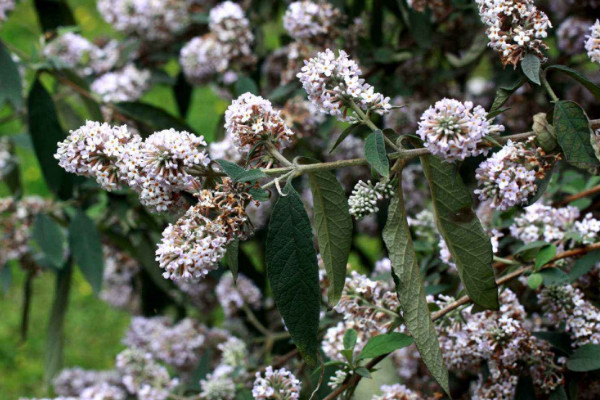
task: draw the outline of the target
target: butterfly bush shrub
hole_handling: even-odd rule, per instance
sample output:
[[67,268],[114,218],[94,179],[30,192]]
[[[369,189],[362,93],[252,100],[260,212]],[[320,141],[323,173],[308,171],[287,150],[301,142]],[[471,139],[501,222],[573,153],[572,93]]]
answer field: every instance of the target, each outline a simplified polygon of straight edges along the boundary
[[[257,2],[174,0],[97,0],[97,12],[112,30],[95,38],[63,0],[16,4],[38,13],[42,36],[27,48],[17,47],[3,31],[19,20],[14,1],[0,1],[0,101],[7,119],[0,119],[0,190],[0,277],[20,268],[30,281],[42,274],[56,275],[55,299],[49,308],[47,382],[53,399],[107,400],[368,399],[374,400],[462,398],[485,399],[542,398],[594,399],[600,396],[600,317],[599,302],[600,256],[600,21],[590,18],[600,11],[599,1],[487,0],[418,1],[414,0]],[[99,300],[131,314],[131,322],[110,370],[92,370],[61,363],[66,307],[72,275],[78,267]],[[26,132],[50,195],[40,198],[21,184],[26,168],[20,131]],[[209,107],[208,92],[223,108]],[[98,334],[110,334],[109,327],[100,327]]]

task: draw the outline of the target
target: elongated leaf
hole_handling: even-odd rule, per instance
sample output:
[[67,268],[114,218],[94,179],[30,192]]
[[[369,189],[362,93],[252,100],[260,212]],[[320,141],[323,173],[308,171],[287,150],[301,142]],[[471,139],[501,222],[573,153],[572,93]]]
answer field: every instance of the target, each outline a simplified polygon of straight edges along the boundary
[[543,247],[535,257],[535,268],[537,269],[541,267],[546,264],[556,256],[557,249],[555,244],[550,244],[550,245]]
[[388,219],[383,232],[383,239],[388,250],[392,268],[392,275],[396,285],[396,289],[403,315],[405,325],[412,336],[423,360],[432,375],[447,393],[449,393],[448,374],[444,364],[440,347],[434,325],[432,321],[426,299],[424,287],[416,254],[414,250],[404,205],[402,190],[398,188],[388,210]]
[[376,130],[368,136],[365,142],[365,156],[369,164],[380,174],[385,177],[389,177],[389,162],[386,151],[383,133],[381,130]]
[[22,85],[21,78],[18,68],[4,44],[0,40],[0,107],[7,101],[11,103],[15,109],[21,109],[23,105]]
[[104,264],[103,259],[102,245],[99,234],[93,221],[82,211],[78,210],[69,225],[69,241],[70,247],[74,260],[89,283],[96,294],[100,291],[102,285]]
[[314,211],[314,222],[320,251],[329,281],[328,296],[329,305],[335,305],[339,301],[345,281],[346,268],[352,240],[352,220],[349,213],[348,202],[343,189],[334,174],[328,171],[322,171],[309,174],[310,187],[313,195]]
[[303,358],[311,368],[316,366],[317,361],[320,291],[318,276],[318,267],[316,253],[313,246],[310,222],[301,199],[297,192],[288,184],[284,189],[286,195],[279,198],[272,210],[266,242],[266,254],[267,274],[273,293],[273,297],[294,342]]
[[405,334],[396,332],[378,335],[371,338],[367,343],[360,353],[358,357],[359,360],[364,359],[374,358],[408,346],[414,342],[413,338]]
[[329,152],[330,153],[332,153],[345,139],[345,138],[351,134],[357,134],[361,132],[368,131],[366,130],[370,129],[363,124],[359,123],[354,123],[356,124],[351,125],[347,128],[339,135],[334,144]]
[[353,351],[355,346],[357,342],[357,332],[353,329],[349,329],[344,333],[343,342],[345,351],[346,350],[348,350]]
[[146,137],[153,132],[172,128],[179,131],[186,131],[191,133],[195,133],[193,129],[182,119],[172,115],[160,108],[140,102],[121,102],[116,104],[117,110],[125,116],[133,119],[140,123],[144,126],[143,136]]
[[600,369],[600,346],[593,344],[587,344],[574,351],[567,361],[567,368],[572,371],[583,372],[596,370]]
[[509,86],[500,87],[497,91],[496,96],[492,105],[489,111],[489,115],[495,113],[502,108],[503,105],[509,100],[511,95],[520,87],[524,84],[525,80],[524,78],[521,78],[513,84]]
[[66,1],[64,0],[35,0],[34,2],[40,24],[43,31],[48,31],[53,30],[63,25],[63,27],[76,25],[76,23],[72,13]]
[[533,54],[529,53],[530,54],[526,54],[521,63],[522,70],[529,80],[538,85],[541,85],[540,78],[540,72],[541,62],[539,58]]
[[246,93],[251,93],[256,95],[260,94],[259,93],[258,87],[256,83],[252,78],[245,76],[239,76],[235,84],[235,91],[236,97]]
[[421,158],[424,171],[430,187],[438,229],[445,241],[456,265],[461,279],[470,298],[477,304],[487,309],[498,309],[498,291],[492,266],[493,253],[490,239],[472,209],[472,199],[470,193],[462,181],[461,177],[455,174],[455,167],[434,156],[427,156]]
[[52,218],[45,214],[38,214],[35,221],[33,233],[33,237],[43,252],[48,262],[55,268],[60,268],[63,266],[64,258],[64,245],[65,239],[61,228]]
[[63,140],[65,136],[58,119],[52,98],[37,78],[33,84],[29,93],[28,102],[28,117],[29,129],[34,149],[42,170],[43,175],[49,188],[54,192],[59,194],[61,198],[65,199],[69,197],[72,190],[72,180],[66,172],[58,165],[58,161],[54,158],[57,148],[58,142]]
[[579,72],[563,65],[554,65],[546,68],[546,71],[554,70],[562,72],[579,82],[581,84],[593,94],[596,98],[596,99],[600,100],[600,87],[589,80],[589,79]]
[[191,101],[193,88],[187,81],[183,72],[180,72],[177,77],[176,82],[173,88],[173,92],[176,100],[179,113],[181,118],[185,118],[189,109]]
[[64,324],[68,303],[73,268],[70,261],[64,268],[56,272],[56,280],[54,297],[48,327],[46,349],[45,372],[45,378],[46,382],[50,382],[62,366],[64,339]]
[[227,160],[219,159],[217,162],[225,174],[226,174],[235,182],[250,182],[258,180],[266,177],[266,174],[259,169],[246,170],[238,165]]
[[570,101],[560,101],[555,104],[553,121],[558,143],[564,153],[566,161],[578,168],[586,170],[600,168],[600,162],[596,156],[593,148],[591,144],[591,136],[592,132],[588,118],[584,111],[577,103]]
[[227,264],[231,272],[235,282],[237,281],[239,265],[239,246],[240,244],[239,239],[235,239],[228,245],[226,253],[226,258]]

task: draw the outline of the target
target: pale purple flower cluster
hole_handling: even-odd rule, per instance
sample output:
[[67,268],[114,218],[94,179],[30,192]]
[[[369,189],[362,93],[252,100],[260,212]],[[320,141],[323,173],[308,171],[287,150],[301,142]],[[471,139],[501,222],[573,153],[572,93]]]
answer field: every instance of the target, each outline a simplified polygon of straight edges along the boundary
[[116,308],[136,311],[138,306],[137,302],[138,298],[135,289],[134,278],[140,270],[140,266],[137,261],[133,259],[118,249],[111,246],[103,246],[104,259],[103,286],[100,295],[101,299]]
[[132,64],[128,64],[122,69],[106,73],[101,76],[92,82],[90,89],[101,97],[102,101],[108,103],[134,101],[139,99],[149,87],[150,75],[150,71],[146,70],[141,70]]
[[67,397],[73,396],[74,397],[78,396],[86,389],[101,384],[105,384],[111,386],[118,386],[120,383],[120,377],[116,371],[105,371],[85,370],[81,368],[74,368],[70,369],[65,369],[60,372],[53,381],[53,386],[54,392],[60,396]]
[[436,103],[424,112],[419,123],[418,134],[424,142],[425,147],[433,154],[448,161],[463,160],[468,157],[476,156],[487,152],[487,150],[477,147],[487,135],[504,131],[504,127],[500,125],[492,125],[487,117],[487,113],[482,106],[474,106],[472,102],[461,102],[457,100],[444,98]]
[[474,193],[479,195],[480,200],[492,200],[491,206],[503,211],[517,205],[525,204],[528,200],[537,190],[537,185],[536,181],[544,178],[546,171],[552,165],[543,159],[544,153],[542,149],[536,148],[532,138],[529,142],[515,142],[509,141],[502,149],[480,164],[476,171],[476,176],[479,188]]
[[301,387],[301,383],[291,372],[284,368],[274,370],[270,365],[265,369],[264,374],[257,372],[252,390],[252,394],[256,400],[298,400]]
[[186,0],[99,0],[97,6],[103,18],[117,30],[127,34],[132,34],[147,42],[160,41],[167,41],[187,28],[191,21]]
[[0,27],[2,26],[2,22],[6,20],[8,16],[8,13],[14,9],[15,5],[15,0],[0,0]]
[[234,400],[236,396],[236,384],[230,376],[232,372],[232,368],[225,366],[218,366],[214,372],[207,374],[206,378],[201,380],[200,383],[202,390],[200,394],[200,398],[208,400]]
[[476,0],[479,7],[480,18],[487,27],[487,34],[490,40],[489,46],[499,53],[504,65],[510,64],[516,66],[528,53],[533,54],[545,61],[542,50],[548,48],[542,40],[548,36],[547,29],[552,28],[552,24],[545,13],[537,9],[532,0]]
[[340,12],[327,2],[316,2],[305,0],[290,3],[286,11],[283,19],[284,27],[290,36],[295,40],[311,39],[330,36],[339,22],[340,16]]
[[393,194],[394,190],[392,185],[388,182],[381,181],[376,183],[373,185],[371,181],[363,182],[361,179],[355,186],[348,200],[350,214],[357,219],[360,219],[368,215],[379,211],[378,203],[384,199],[390,198]]
[[353,107],[375,112],[382,115],[387,113],[391,110],[390,99],[374,91],[373,87],[359,77],[363,74],[357,63],[349,58],[347,53],[340,49],[338,57],[332,50],[328,49],[319,53],[315,57],[308,60],[297,75],[305,90],[308,94],[310,100],[316,104],[322,113],[333,115],[341,121],[351,121],[348,110],[353,111]]
[[229,272],[225,272],[221,278],[216,288],[217,297],[222,307],[226,317],[232,317],[246,305],[257,310],[261,305],[262,295],[260,291],[250,279],[240,273],[234,283],[233,275]]
[[570,285],[556,286],[545,287],[538,295],[539,302],[544,312],[544,316],[548,319],[551,326],[557,326],[564,322],[565,329],[571,337],[576,347],[582,346],[588,344],[600,345],[600,310],[591,303],[585,299],[583,293],[578,289]]
[[391,385],[384,385],[380,387],[381,395],[374,395],[371,400],[417,400],[422,399],[421,395],[409,389],[405,386],[401,384],[395,384]]
[[217,73],[223,74],[222,79],[225,84],[229,84],[237,80],[237,75],[235,71],[255,63],[255,59],[251,46],[254,40],[248,19],[245,17],[243,9],[237,4],[230,1],[226,1],[211,9],[209,16],[209,33],[203,36],[194,38],[183,47],[180,53],[180,63],[187,78],[191,83],[201,84],[207,82]]
[[87,388],[81,392],[79,400],[126,400],[127,394],[123,388],[105,383],[100,383]]
[[585,49],[585,40],[582,39],[590,31],[591,24],[588,20],[578,17],[569,17],[562,22],[557,29],[558,47],[565,53],[569,55],[577,55],[583,53]]
[[117,355],[116,362],[116,366],[118,371],[122,378],[122,383],[130,394],[135,395],[140,399],[153,400],[167,400],[171,391],[178,383],[176,379],[171,379],[169,373],[165,367],[157,363],[153,358],[151,354],[136,348],[128,348]]
[[600,20],[596,20],[596,22],[589,29],[589,34],[590,35],[586,36],[585,48],[589,57],[591,61],[600,64]]

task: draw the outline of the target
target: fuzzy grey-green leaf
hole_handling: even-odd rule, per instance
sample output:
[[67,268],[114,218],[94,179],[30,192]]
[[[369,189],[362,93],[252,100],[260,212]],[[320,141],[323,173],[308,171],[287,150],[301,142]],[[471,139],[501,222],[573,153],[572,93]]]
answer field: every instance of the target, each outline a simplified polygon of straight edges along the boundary
[[62,269],[64,258],[64,235],[59,225],[49,216],[45,214],[38,214],[35,220],[33,233],[33,237],[44,254],[47,261],[55,268]]
[[323,260],[329,281],[328,300],[330,305],[336,305],[340,297],[345,281],[347,263],[352,241],[352,220],[349,212],[348,203],[344,190],[337,180],[334,174],[328,171],[322,171],[309,174],[309,181],[313,197],[314,211],[314,223],[321,256]]
[[20,75],[18,69],[9,52],[2,42],[0,40],[0,107],[3,106],[5,101],[9,102],[17,109],[21,109],[23,105],[22,86],[21,76]]
[[92,287],[94,293],[98,294],[102,285],[104,264],[103,259],[102,245],[99,234],[93,221],[81,210],[78,210],[69,225],[69,242],[71,251],[74,259],[86,279]]
[[563,151],[566,161],[576,167],[585,170],[600,168],[600,161],[596,156],[591,143],[591,138],[592,132],[588,118],[584,111],[577,103],[570,101],[560,101],[555,104],[553,121],[558,143]]
[[389,162],[386,151],[383,133],[381,130],[376,130],[368,136],[365,142],[365,157],[370,165],[381,175],[385,177],[389,177]]
[[533,54],[530,53],[525,55],[525,56],[521,62],[521,66],[523,71],[527,78],[537,85],[541,85],[540,78],[540,72],[541,62],[539,58]]
[[472,209],[472,199],[469,191],[462,181],[461,177],[455,173],[455,168],[453,164],[447,163],[434,156],[426,156],[421,158],[423,169],[430,187],[438,230],[444,239],[464,285],[467,293],[473,302],[487,309],[498,309],[498,290],[492,266],[493,254],[490,239]]
[[364,359],[374,358],[408,346],[414,342],[413,338],[405,334],[397,332],[390,332],[392,333],[377,335],[371,338],[370,338],[360,353],[358,357],[359,360]]
[[312,232],[309,219],[301,198],[289,183],[284,189],[285,195],[280,197],[273,208],[271,215],[266,242],[266,255],[267,273],[277,307],[282,316],[293,341],[307,364],[312,368],[317,365],[318,340],[317,336],[319,321],[320,293],[317,258],[312,239]]

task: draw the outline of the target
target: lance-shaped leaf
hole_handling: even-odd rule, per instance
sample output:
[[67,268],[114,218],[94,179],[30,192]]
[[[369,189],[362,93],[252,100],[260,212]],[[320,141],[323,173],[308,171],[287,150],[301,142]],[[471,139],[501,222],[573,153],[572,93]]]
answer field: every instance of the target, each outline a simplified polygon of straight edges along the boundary
[[596,156],[591,143],[592,132],[588,118],[585,112],[577,103],[570,101],[560,101],[555,104],[553,121],[558,143],[564,153],[566,161],[577,167],[585,170],[590,169],[596,169],[600,167],[600,162]]
[[473,302],[486,309],[498,309],[498,291],[492,266],[493,253],[490,239],[472,209],[472,201],[471,194],[459,175],[455,173],[455,166],[433,156],[421,157],[423,169],[430,187],[438,230],[446,242],[449,251],[457,267],[459,275],[467,293]]
[[512,94],[520,87],[524,84],[525,80],[523,77],[513,84],[508,86],[500,87],[497,91],[496,96],[492,105],[489,112],[489,115],[495,115],[509,99]]
[[539,58],[533,54],[529,53],[530,54],[526,54],[521,63],[522,70],[529,80],[538,85],[541,85],[540,78],[540,72],[541,62]]
[[62,365],[64,338],[64,325],[67,308],[72,276],[72,265],[70,260],[65,267],[56,272],[56,281],[54,297],[48,327],[48,335],[46,347],[45,372],[45,381],[50,383],[52,379],[60,369]]
[[344,190],[337,180],[334,174],[328,171],[322,171],[309,174],[310,185],[313,197],[314,209],[314,222],[321,256],[323,260],[329,282],[328,299],[330,305],[335,305],[339,301],[345,281],[346,267],[351,246],[353,228],[347,200]]
[[395,332],[390,332],[392,333],[377,335],[371,338],[364,347],[358,356],[358,360],[373,358],[392,352],[392,351],[406,347],[410,345],[414,342],[413,338],[403,333]]
[[266,255],[267,273],[277,307],[281,314],[292,339],[306,362],[310,367],[314,367],[317,363],[319,312],[320,294],[317,258],[312,239],[312,233],[308,216],[301,199],[297,192],[289,184],[284,188],[285,196],[280,197],[273,208],[270,220],[266,242]]
[[21,77],[17,67],[5,45],[0,40],[0,107],[7,101],[11,103],[15,109],[21,109],[23,105],[22,86]]
[[380,174],[385,177],[389,177],[389,162],[386,151],[383,132],[380,130],[376,130],[367,137],[364,148],[365,152],[365,156],[369,164]]
[[59,27],[74,26],[76,25],[75,19],[66,1],[67,0],[34,0],[34,4],[37,12],[39,21],[43,31],[47,31],[54,30]]
[[449,394],[448,373],[443,361],[442,355],[435,329],[426,300],[426,296],[418,262],[408,224],[401,187],[392,200],[388,210],[388,219],[383,232],[383,239],[388,250],[392,268],[392,275],[396,285],[396,289],[403,315],[405,325],[412,336],[423,360],[432,375],[447,393]]
[[94,293],[98,294],[102,285],[104,264],[103,259],[102,245],[99,234],[93,221],[81,210],[78,210],[69,225],[69,242],[73,257],[79,267],[85,278],[91,284]]
[[64,236],[61,228],[51,217],[46,214],[38,214],[35,220],[33,233],[33,237],[44,254],[47,261],[55,268],[60,268],[63,266],[64,256]]
[[553,65],[546,68],[546,71],[554,70],[559,71],[565,74],[579,82],[595,96],[597,100],[600,100],[600,87],[589,80],[589,79],[579,72],[563,65]]

